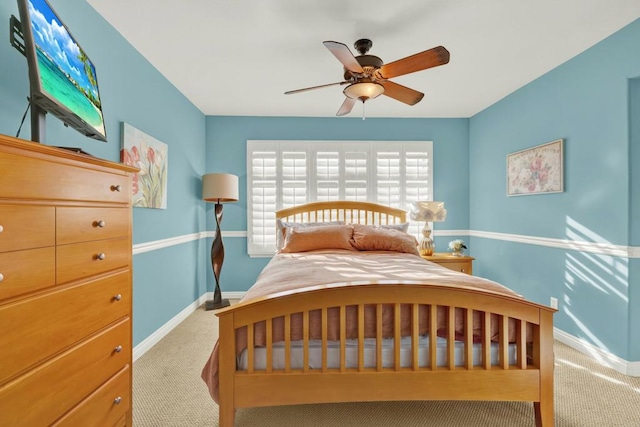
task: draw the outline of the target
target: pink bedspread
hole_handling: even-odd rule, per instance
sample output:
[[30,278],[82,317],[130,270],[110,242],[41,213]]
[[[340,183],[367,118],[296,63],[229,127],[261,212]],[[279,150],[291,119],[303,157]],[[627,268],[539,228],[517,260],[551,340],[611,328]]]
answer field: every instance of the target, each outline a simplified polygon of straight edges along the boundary
[[[422,281],[428,284],[479,289],[516,297],[520,296],[504,286],[490,280],[453,271],[411,254],[392,252],[323,250],[303,253],[277,254],[268,264],[261,273],[256,282],[245,295],[242,302],[279,292],[298,289],[310,286],[334,283],[383,280],[414,281]],[[202,376],[214,400],[218,402],[218,342],[202,371]],[[330,326],[328,330],[328,339],[338,339],[337,310],[328,310],[328,321]],[[291,326],[291,340],[302,339],[301,322],[292,315]],[[246,329],[238,330],[236,338],[236,349],[238,354],[246,348]],[[347,312],[347,339],[357,336],[357,322],[348,323],[350,318],[356,318],[355,314]],[[392,336],[392,324],[393,312],[383,312],[383,324],[390,325],[382,331],[384,336]],[[310,315],[310,339],[318,339],[321,331],[313,325],[321,323]],[[255,345],[265,345],[264,328],[255,327]],[[281,327],[275,321],[273,329],[274,341],[283,340]],[[375,336],[374,321],[365,320],[371,327],[365,326],[367,336]],[[403,335],[410,335],[410,322],[402,322]],[[462,316],[456,316],[456,331],[462,332]],[[438,313],[438,325],[445,325],[444,313]],[[421,334],[428,332],[426,321],[420,325]],[[402,313],[401,319],[409,319],[407,306],[407,313]],[[368,315],[365,311],[365,319],[374,319],[375,315]]]

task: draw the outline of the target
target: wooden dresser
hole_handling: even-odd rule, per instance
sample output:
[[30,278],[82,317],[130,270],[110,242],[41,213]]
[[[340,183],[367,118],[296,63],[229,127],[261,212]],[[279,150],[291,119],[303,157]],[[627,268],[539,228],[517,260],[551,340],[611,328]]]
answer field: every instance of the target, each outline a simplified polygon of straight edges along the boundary
[[132,426],[132,420],[132,250],[131,173],[136,170],[128,166],[6,136],[0,134],[0,426]]

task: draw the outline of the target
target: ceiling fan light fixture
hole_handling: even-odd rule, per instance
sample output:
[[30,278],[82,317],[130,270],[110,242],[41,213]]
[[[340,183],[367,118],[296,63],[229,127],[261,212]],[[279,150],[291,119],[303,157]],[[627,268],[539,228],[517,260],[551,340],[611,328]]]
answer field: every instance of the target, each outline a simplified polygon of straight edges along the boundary
[[369,99],[373,99],[379,96],[384,93],[385,89],[382,85],[378,83],[368,82],[358,82],[350,85],[346,87],[343,91],[344,95],[352,99],[358,100],[365,101]]

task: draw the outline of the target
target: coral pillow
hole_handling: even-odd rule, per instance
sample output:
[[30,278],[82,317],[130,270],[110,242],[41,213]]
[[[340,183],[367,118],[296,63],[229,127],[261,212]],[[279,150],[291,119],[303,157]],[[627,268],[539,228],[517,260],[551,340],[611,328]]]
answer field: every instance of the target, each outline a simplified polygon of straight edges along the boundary
[[351,239],[353,235],[353,228],[348,225],[323,225],[321,226],[297,227],[288,228],[285,236],[284,247],[279,251],[284,253],[299,252],[303,252],[322,249],[341,249],[354,250],[351,244]]
[[382,228],[358,224],[353,224],[353,236],[351,240],[353,247],[359,250],[386,251],[391,251],[415,254],[419,255],[417,247],[418,243],[415,237],[401,231],[394,229]]
[[276,242],[276,247],[277,251],[281,250],[284,245],[284,240],[286,236],[287,230],[294,227],[310,227],[314,226],[337,225],[341,225],[346,224],[342,221],[318,222],[299,223],[295,222],[287,222],[277,219],[276,223],[277,227]]

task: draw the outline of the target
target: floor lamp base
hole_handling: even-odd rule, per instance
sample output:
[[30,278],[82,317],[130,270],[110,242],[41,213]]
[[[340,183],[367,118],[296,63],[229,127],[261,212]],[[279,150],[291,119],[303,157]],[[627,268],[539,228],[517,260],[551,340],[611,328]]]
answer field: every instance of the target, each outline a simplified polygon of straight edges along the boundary
[[216,303],[216,302],[212,300],[208,300],[205,302],[205,306],[206,310],[213,310],[220,309],[231,305],[228,299],[223,299],[218,303]]

